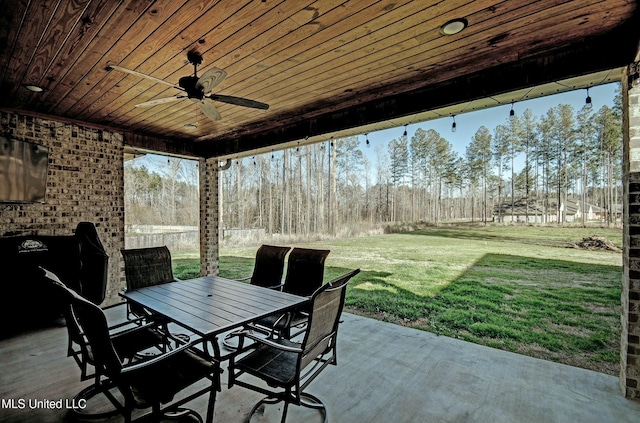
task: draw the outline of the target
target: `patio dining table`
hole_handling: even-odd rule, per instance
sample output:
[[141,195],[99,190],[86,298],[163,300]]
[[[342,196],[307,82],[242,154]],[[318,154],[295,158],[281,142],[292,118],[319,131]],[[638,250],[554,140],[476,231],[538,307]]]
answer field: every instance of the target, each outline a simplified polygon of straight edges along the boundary
[[[127,300],[143,306],[151,312],[197,335],[203,342],[205,350],[209,344],[214,348],[213,358],[221,361],[229,357],[222,355],[217,338],[222,334],[268,315],[285,313],[307,302],[308,298],[215,276],[208,276],[198,278],[150,286],[120,293]],[[209,405],[206,421],[210,423],[213,419],[215,396]]]
[[198,278],[151,286],[124,292],[120,294],[129,301],[139,304],[154,313],[181,327],[198,335],[205,340],[212,342],[218,358],[220,358],[216,340],[219,335],[269,315],[283,313],[298,307],[308,301],[307,297],[298,296],[275,290],[215,276],[207,276]]

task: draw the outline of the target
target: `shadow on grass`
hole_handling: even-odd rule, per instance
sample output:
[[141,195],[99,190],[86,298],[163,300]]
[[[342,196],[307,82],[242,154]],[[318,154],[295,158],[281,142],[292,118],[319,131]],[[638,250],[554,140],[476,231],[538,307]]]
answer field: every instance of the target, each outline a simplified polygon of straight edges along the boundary
[[363,313],[384,320],[483,345],[612,374],[618,371],[620,326],[620,284],[621,268],[617,266],[579,263],[563,260],[540,259],[502,254],[486,254],[454,280],[447,284],[433,297],[419,296],[404,287],[387,283],[383,274],[364,272],[348,293],[347,304],[351,311]]
[[[426,276],[424,281],[392,281],[392,272],[365,270],[352,279],[348,287],[346,302],[347,310],[379,319],[465,340],[470,342],[612,374],[616,372],[619,364],[620,308],[620,266],[582,263],[559,259],[553,260],[503,254],[485,254],[458,277],[442,286],[434,296],[418,295],[409,288],[414,284],[431,283]],[[252,275],[254,258],[220,256],[220,276],[235,279]],[[185,279],[199,276],[198,259],[176,259],[173,266],[177,278]],[[331,266],[326,266],[324,280],[328,281],[353,269]]]

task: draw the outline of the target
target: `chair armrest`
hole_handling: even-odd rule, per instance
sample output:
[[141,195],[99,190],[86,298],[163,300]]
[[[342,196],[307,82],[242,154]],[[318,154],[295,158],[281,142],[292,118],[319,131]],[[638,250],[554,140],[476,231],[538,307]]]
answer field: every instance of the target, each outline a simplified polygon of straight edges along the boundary
[[[141,325],[134,325],[134,327],[128,328],[124,330],[110,334],[111,339],[115,339],[124,335],[127,334],[150,328],[154,328],[157,326],[152,322]],[[118,325],[113,326],[115,327],[109,328],[109,329],[122,327],[124,325],[122,324]]]
[[[148,360],[140,361],[130,365],[124,366],[121,371],[121,374],[125,374],[135,372],[148,366],[154,365],[167,359],[176,354],[180,353],[185,350],[190,349],[195,352],[196,350],[198,355],[204,354],[194,348],[195,344],[202,342],[201,337],[186,344],[180,346],[160,355]],[[213,361],[213,357],[209,357],[207,358]]]
[[240,330],[242,331],[233,332],[232,335],[237,336],[246,337],[258,343],[264,344],[271,347],[284,351],[297,353],[301,353],[304,351],[299,347],[295,347],[286,345],[279,343],[267,338],[260,337],[255,335],[249,330]]
[[269,337],[273,338],[275,334],[278,330],[278,327],[283,321],[282,328],[289,326],[293,316],[291,312],[285,312],[278,317],[272,324],[271,326],[261,323],[260,321],[248,323],[246,326],[264,334],[269,336]]
[[[281,283],[276,285],[270,286],[265,286],[265,288],[272,289],[281,289],[284,285],[284,283]],[[243,282],[251,280],[252,276],[246,276],[248,277],[236,278],[232,280]]]
[[279,283],[281,284],[271,286],[267,286],[266,288],[271,289],[281,289],[284,285],[284,283]]
[[111,332],[117,329],[128,326],[140,327],[143,323],[146,320],[143,318],[135,318],[137,319],[133,319],[120,322],[109,326],[109,331]]

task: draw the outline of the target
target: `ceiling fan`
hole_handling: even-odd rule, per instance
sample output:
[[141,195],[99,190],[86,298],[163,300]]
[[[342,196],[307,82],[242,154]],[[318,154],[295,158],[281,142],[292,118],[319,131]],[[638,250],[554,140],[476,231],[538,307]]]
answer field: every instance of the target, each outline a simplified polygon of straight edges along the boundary
[[205,115],[212,120],[220,120],[221,116],[212,103],[206,99],[240,106],[266,110],[270,107],[268,104],[240,97],[216,94],[211,93],[212,89],[223,81],[227,75],[224,70],[217,68],[212,68],[206,71],[202,76],[198,77],[197,72],[197,68],[202,62],[202,57],[200,53],[191,50],[187,55],[187,59],[194,67],[194,72],[192,76],[185,76],[179,79],[178,85],[132,70],[114,65],[107,66],[107,70],[115,70],[148,79],[180,90],[183,93],[170,97],[162,98],[141,103],[134,106],[137,107],[145,107],[158,105],[184,99],[188,99],[196,103]]

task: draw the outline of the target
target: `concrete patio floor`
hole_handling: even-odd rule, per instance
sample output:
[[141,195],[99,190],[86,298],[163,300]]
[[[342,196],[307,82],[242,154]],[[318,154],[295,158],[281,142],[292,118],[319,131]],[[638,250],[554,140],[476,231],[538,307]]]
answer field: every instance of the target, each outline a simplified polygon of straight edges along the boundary
[[[621,394],[617,377],[515,354],[345,313],[340,330],[338,365],[327,368],[306,390],[320,398],[328,405],[330,422],[339,423],[438,422],[464,423],[469,422],[514,423],[525,422],[636,423],[640,421],[640,402],[627,400]],[[0,341],[0,399],[60,399],[71,398],[90,382],[79,383],[79,371],[72,359],[66,357],[66,329],[58,327],[41,330]],[[242,422],[261,395],[239,387],[227,389],[225,368],[222,391],[218,395],[214,422]],[[54,422],[69,421],[65,410],[33,409],[12,409],[5,406],[0,409],[0,422]],[[314,412],[291,407],[288,422],[320,421]],[[253,421],[279,421],[278,406]],[[206,404],[203,398],[189,405],[204,417]],[[121,416],[106,421],[122,421]]]

